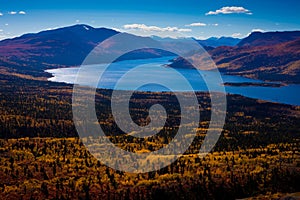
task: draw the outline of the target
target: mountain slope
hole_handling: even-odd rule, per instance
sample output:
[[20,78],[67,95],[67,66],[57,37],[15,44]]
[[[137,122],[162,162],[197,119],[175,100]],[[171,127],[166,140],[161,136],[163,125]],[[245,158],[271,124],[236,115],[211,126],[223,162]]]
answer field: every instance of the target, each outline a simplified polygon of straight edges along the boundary
[[65,65],[75,65],[83,61],[88,52],[89,52],[100,42],[118,33],[113,30],[102,28],[97,29],[84,25],[77,25],[69,27],[56,29],[56,30],[45,31],[35,34],[27,34],[17,38],[5,40],[0,42],[0,56],[8,59],[26,61],[32,61],[40,63],[58,64]]
[[240,47],[245,46],[266,46],[275,45],[280,43],[292,41],[297,39],[300,38],[300,31],[287,31],[285,32],[268,32],[264,33],[260,32],[254,32],[252,33],[247,37],[240,41],[240,42],[236,45]]
[[[238,46],[232,47],[220,47],[213,49],[208,52],[217,65],[221,72],[253,78],[270,81],[276,81],[300,83],[300,34],[297,38],[298,32],[287,32],[283,33],[279,32],[269,33],[259,34],[261,38],[255,33],[244,39]],[[171,65],[171,67],[190,67],[178,57]],[[205,65],[205,61],[200,54],[189,58],[199,63],[204,63],[202,66]],[[257,41],[264,41],[266,35],[273,35],[273,40],[269,38],[263,45],[257,45],[263,43]],[[253,35],[257,36],[253,39]]]
[[[0,64],[4,65],[15,66],[11,64],[14,63],[21,68],[24,66],[36,69],[45,69],[53,67],[80,65],[89,53],[100,43],[106,39],[117,34],[122,34],[122,38],[127,41],[138,41],[146,46],[154,44],[159,46],[159,43],[151,38],[135,36],[130,34],[122,33],[109,29],[103,28],[96,28],[86,25],[73,25],[75,26],[66,27],[53,30],[44,31],[34,34],[27,34],[17,38],[0,41]],[[129,55],[124,55],[121,59],[135,59],[159,57],[171,54],[157,50],[150,51],[146,49],[133,52]],[[112,53],[117,50],[118,45],[123,41],[116,41],[106,49],[104,53]],[[102,54],[97,55],[102,57]]]

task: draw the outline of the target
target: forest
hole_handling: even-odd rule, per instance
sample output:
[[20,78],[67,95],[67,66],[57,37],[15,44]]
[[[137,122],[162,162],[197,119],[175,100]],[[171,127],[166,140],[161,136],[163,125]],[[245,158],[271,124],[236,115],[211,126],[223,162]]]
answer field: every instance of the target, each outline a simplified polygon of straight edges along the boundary
[[[208,93],[197,93],[200,109],[201,118],[195,139],[192,144],[182,157],[169,166],[154,172],[134,174],[117,171],[106,166],[89,153],[78,136],[72,118],[72,85],[38,80],[31,80],[16,76],[0,75],[0,157],[1,161],[0,174],[0,199],[231,199],[253,197],[261,195],[271,196],[275,199],[285,194],[300,191],[299,183],[300,179],[300,155],[299,151],[300,129],[300,107],[266,102],[235,95],[228,95],[227,117],[221,136],[216,146],[208,155],[203,158],[198,157],[200,147],[207,130],[210,118],[210,99]],[[128,135],[120,130],[112,116],[110,106],[111,90],[98,89],[96,95],[96,110],[99,123],[106,135],[114,144],[123,149],[131,152],[140,153],[157,150],[172,141],[177,130],[177,126],[180,122],[178,102],[172,93],[135,92],[131,98],[130,109],[132,119],[138,124],[147,123],[147,116],[151,105],[160,104],[167,110],[168,116],[165,126],[157,135],[146,139],[139,139]]]

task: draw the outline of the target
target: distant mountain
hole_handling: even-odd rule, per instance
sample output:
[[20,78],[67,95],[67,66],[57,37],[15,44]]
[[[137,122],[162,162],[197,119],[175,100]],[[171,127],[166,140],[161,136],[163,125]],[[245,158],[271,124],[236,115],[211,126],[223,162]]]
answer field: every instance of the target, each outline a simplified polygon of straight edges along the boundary
[[292,41],[297,39],[300,38],[300,31],[287,31],[285,32],[268,32],[264,33],[260,32],[254,32],[252,33],[247,37],[240,41],[240,42],[236,45],[240,47],[245,46],[264,46],[275,45],[280,43]]
[[217,47],[222,46],[234,46],[238,44],[238,43],[242,40],[238,38],[226,37],[222,37],[218,38],[214,37],[210,37],[212,38],[209,38],[205,40],[196,40],[203,46]]
[[[179,48],[188,48],[184,51],[188,52],[189,48],[194,49],[189,45],[185,45],[192,38],[181,38],[177,39],[153,37],[142,37],[120,32],[105,28],[95,28],[82,24],[52,30],[48,30],[37,33],[26,34],[19,37],[0,41],[0,66],[4,66],[15,69],[22,70],[42,70],[50,68],[55,68],[59,67],[80,65],[91,51],[100,43],[108,38],[117,34],[122,34],[123,41],[115,41],[108,45],[106,49],[101,50],[97,56],[101,56],[104,57],[121,51],[124,42],[144,44],[144,46],[152,46],[152,45],[164,47]],[[122,56],[117,60],[132,59],[136,59],[153,58],[173,55],[172,53],[157,49],[141,49]],[[207,40],[197,41],[207,50],[211,50],[213,47],[221,45],[232,45],[237,43],[238,39],[228,38],[223,37],[221,38],[211,38]]]
[[[52,66],[54,67],[66,65],[71,66],[76,65],[80,65],[93,48],[106,39],[117,34],[123,34],[122,38],[128,42],[133,41],[137,41],[146,45],[159,44],[158,42],[148,37],[141,37],[125,33],[120,33],[114,30],[103,28],[96,28],[86,25],[76,25],[68,27],[60,28],[53,30],[41,31],[43,32],[32,34],[27,34],[16,38],[0,41],[0,63],[10,62],[14,62],[15,64],[35,66],[36,65],[40,68],[48,68]],[[171,54],[158,50],[141,50],[133,52],[129,55],[124,55],[121,59],[134,59],[159,57]],[[114,53],[119,45],[117,41],[109,45],[105,52],[101,52],[99,56],[106,53]]]
[[104,28],[100,28],[96,29],[86,25],[76,25],[74,26],[52,30],[44,31],[34,34],[27,34],[17,38],[0,41],[0,57],[5,57],[9,59],[27,61],[25,60],[43,63],[69,65],[74,65],[79,64],[92,49],[100,42],[118,33],[116,31]]
[[163,38],[156,36],[152,36],[153,39],[163,43],[184,43],[192,39],[196,41],[201,45],[204,47],[210,47],[229,46],[234,46],[238,44],[241,40],[241,39],[229,37],[219,37],[221,38],[213,37],[209,38],[205,40],[199,40],[192,38],[175,38],[177,39],[171,38]]
[[[239,75],[247,77],[270,81],[278,81],[294,83],[300,83],[300,35],[298,30],[293,32],[281,32],[259,33],[253,33],[248,37],[242,40],[237,46],[229,47],[222,46],[208,51],[220,70],[225,73],[230,74]],[[180,67],[187,68],[191,67],[180,58],[176,58],[170,66],[176,68]],[[200,55],[189,57],[193,60],[199,63],[203,63],[203,69],[207,69],[205,65],[205,59]]]
[[[185,52],[189,52],[189,48],[194,49],[190,45],[186,45],[189,39],[181,38],[177,40],[170,38],[160,38],[141,37],[126,33],[120,33],[114,30],[103,28],[96,28],[86,25],[77,25],[73,26],[52,30],[48,30],[33,34],[27,34],[16,38],[0,41],[0,69],[13,73],[17,72],[23,74],[41,76],[44,69],[80,65],[93,48],[106,39],[117,34],[122,36],[119,41],[116,39],[107,43],[105,47],[96,52],[96,56],[104,57],[120,53],[124,47],[124,41],[128,45],[135,43],[144,44],[145,47],[154,45],[160,47],[183,48]],[[265,80],[289,82],[300,83],[300,31],[290,31],[288,32],[273,32],[265,33],[255,32],[242,40],[231,38],[211,38],[207,40],[198,40],[198,43],[202,44],[223,73],[234,74]],[[150,49],[144,48],[122,56],[117,60],[153,58],[172,55],[174,54],[157,49]],[[189,67],[188,63],[177,57],[171,65],[173,67]],[[190,58],[201,62],[201,56],[192,56]],[[204,69],[209,69],[204,64]]]

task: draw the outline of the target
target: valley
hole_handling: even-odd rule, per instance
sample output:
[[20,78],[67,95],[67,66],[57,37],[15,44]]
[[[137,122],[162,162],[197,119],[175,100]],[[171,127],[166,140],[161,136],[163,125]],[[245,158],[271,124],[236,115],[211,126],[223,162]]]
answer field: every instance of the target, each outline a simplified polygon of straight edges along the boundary
[[[108,150],[100,143],[93,143],[93,139],[100,141],[104,138],[79,137],[73,120],[72,103],[73,85],[60,81],[48,81],[49,78],[56,78],[46,71],[57,70],[64,75],[72,75],[62,70],[80,66],[88,52],[98,43],[118,32],[109,29],[92,27],[83,25],[74,26],[32,34],[27,34],[17,38],[0,41],[0,186],[0,196],[2,200],[21,199],[148,199],[275,199],[296,196],[299,191],[300,169],[300,151],[299,147],[300,133],[300,106],[292,103],[272,102],[231,92],[226,96],[227,102],[226,120],[219,139],[215,147],[204,157],[199,156],[199,151],[207,134],[212,112],[211,97],[207,91],[195,91],[199,106],[200,119],[192,144],[177,161],[168,166],[156,171],[145,173],[128,173],[113,169],[100,162],[87,150],[95,146],[103,151]],[[207,42],[215,47],[205,47],[224,75],[235,75],[237,79],[250,80],[244,77],[256,79],[251,82],[225,81],[227,87],[243,89],[248,92],[257,87],[273,93],[273,89],[281,89],[291,84],[299,83],[299,31],[292,33],[255,33],[242,40],[219,39]],[[174,145],[180,146],[180,141],[174,139],[181,121],[181,108],[173,91],[149,91],[143,90],[135,91],[130,98],[129,105],[130,116],[137,125],[144,126],[150,122],[149,113],[151,106],[158,104],[163,106],[167,112],[165,127],[155,127],[159,132],[151,137],[143,138],[134,137],[135,133],[129,134],[121,130],[112,114],[111,105],[113,89],[98,87],[95,94],[95,109],[98,121],[93,122],[103,129],[107,138],[117,147],[125,151],[141,154],[159,150],[174,141]],[[164,51],[144,49],[126,55],[115,63],[147,61],[145,59],[164,59],[174,55]],[[187,63],[180,58],[174,58],[170,66],[178,71],[191,70]],[[157,43],[164,45],[163,41],[128,34],[126,36],[147,44]],[[153,160],[161,161],[174,157],[171,151],[165,158],[152,156],[147,157],[141,165],[147,165]],[[186,132],[181,139],[191,138],[191,132]],[[290,95],[297,95],[297,87]],[[119,96],[118,101],[123,101],[125,96]],[[185,91],[185,95],[189,96],[191,91]],[[191,59],[202,59],[191,55]],[[157,111],[156,116],[160,118],[161,113]],[[183,124],[188,128],[194,124]],[[109,48],[102,55],[111,52]],[[124,63],[118,67],[124,70]]]

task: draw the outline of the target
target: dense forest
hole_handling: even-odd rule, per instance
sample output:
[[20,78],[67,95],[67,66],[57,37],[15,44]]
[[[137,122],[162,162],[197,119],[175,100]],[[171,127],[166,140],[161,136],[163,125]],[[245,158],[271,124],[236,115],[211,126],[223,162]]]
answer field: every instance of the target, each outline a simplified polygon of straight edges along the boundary
[[78,138],[57,139],[51,138],[15,139],[0,140],[1,146],[1,175],[0,194],[3,199],[122,199],[230,199],[253,196],[259,194],[266,194],[299,191],[299,153],[298,143],[286,143],[274,144],[258,148],[251,148],[243,150],[212,152],[203,159],[199,159],[196,154],[188,153],[171,165],[158,171],[140,174],[125,173],[111,169],[103,165],[88,153]]
[[[114,170],[104,165],[90,154],[78,136],[72,118],[72,86],[70,85],[38,80],[31,80],[16,76],[0,75],[0,143],[0,193],[1,199],[182,199],[228,199],[243,198],[261,195],[272,195],[276,198],[283,194],[300,191],[299,185],[300,177],[300,155],[299,151],[300,129],[299,107],[255,100],[236,95],[228,95],[227,117],[221,137],[212,152],[203,158],[197,157],[200,147],[207,130],[210,118],[210,99],[207,93],[197,93],[201,109],[201,119],[194,142],[181,158],[171,165],[155,172],[132,174]],[[178,102],[173,93],[161,93],[139,92],[134,93],[130,102],[130,110],[133,120],[140,125],[147,122],[147,116],[151,105],[158,104],[163,105],[168,113],[168,117],[164,128],[155,136],[145,139],[139,139],[127,135],[119,129],[111,114],[110,105],[111,90],[97,90],[96,99],[96,109],[99,123],[109,139],[122,149],[137,153],[153,151],[161,148],[172,140],[177,131],[176,127],[180,122]]]

